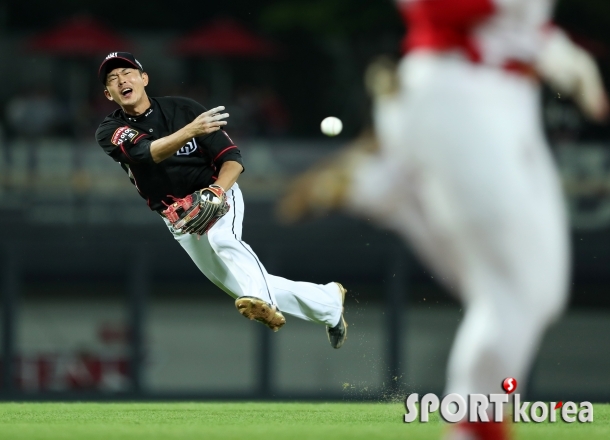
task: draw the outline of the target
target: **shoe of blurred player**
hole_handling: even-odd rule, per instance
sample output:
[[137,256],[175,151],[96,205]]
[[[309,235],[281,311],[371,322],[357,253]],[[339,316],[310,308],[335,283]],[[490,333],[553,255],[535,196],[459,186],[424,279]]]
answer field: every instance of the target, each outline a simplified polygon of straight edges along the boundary
[[236,298],[235,305],[239,312],[245,317],[251,320],[259,321],[267,326],[275,332],[279,330],[286,322],[284,317],[277,307],[271,305],[259,298],[246,296]]
[[[327,326],[326,328],[329,341],[332,347],[336,349],[340,348],[347,339],[347,324],[342,313],[338,324],[331,328]],[[339,282],[334,283],[338,286],[342,300],[342,305],[345,299],[345,295],[347,291]]]
[[485,422],[461,422],[450,427],[450,430],[443,440],[509,440],[513,437],[510,434],[507,423]]

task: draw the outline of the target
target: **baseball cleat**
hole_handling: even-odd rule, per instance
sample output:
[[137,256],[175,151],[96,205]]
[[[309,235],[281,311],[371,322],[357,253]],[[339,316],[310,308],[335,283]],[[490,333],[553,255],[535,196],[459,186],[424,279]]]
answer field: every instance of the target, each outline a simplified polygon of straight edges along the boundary
[[251,320],[259,321],[267,326],[275,332],[277,332],[286,322],[284,317],[277,307],[271,305],[259,298],[244,296],[236,299],[235,304],[238,311],[245,317]]
[[505,422],[501,423],[493,422],[461,422],[450,427],[450,431],[443,437],[443,440],[509,440],[512,438],[509,424]]
[[[329,341],[332,347],[336,349],[340,348],[347,339],[347,324],[342,313],[338,324],[331,328],[332,327],[327,326],[326,329]],[[347,291],[339,282],[335,282],[339,289],[343,304],[345,299],[345,295]]]

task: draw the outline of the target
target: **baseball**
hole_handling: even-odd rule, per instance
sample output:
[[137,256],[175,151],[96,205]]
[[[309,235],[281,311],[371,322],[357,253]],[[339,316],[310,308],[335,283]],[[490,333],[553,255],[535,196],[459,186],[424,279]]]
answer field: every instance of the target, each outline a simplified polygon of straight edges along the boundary
[[343,126],[341,120],[336,117],[329,116],[324,119],[321,123],[321,132],[328,136],[335,136],[341,133]]

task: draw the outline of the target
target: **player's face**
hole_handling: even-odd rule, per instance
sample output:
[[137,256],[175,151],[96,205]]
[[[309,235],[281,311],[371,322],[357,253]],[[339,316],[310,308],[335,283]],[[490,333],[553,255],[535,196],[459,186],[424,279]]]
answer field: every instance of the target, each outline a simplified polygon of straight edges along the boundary
[[146,73],[143,73],[134,68],[126,67],[119,67],[108,73],[106,81],[106,89],[104,93],[109,100],[114,101],[122,107],[131,107],[136,105],[146,98],[145,87],[148,83],[148,77]]

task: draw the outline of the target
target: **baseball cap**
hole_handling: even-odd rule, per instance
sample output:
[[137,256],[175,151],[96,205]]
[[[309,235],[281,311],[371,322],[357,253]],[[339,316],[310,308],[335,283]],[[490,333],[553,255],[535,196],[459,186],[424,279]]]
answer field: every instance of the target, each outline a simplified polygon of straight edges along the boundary
[[118,67],[122,67],[122,66],[135,68],[139,70],[144,70],[141,64],[131,53],[125,52],[113,52],[108,54],[104,60],[101,64],[98,72],[98,76],[102,84],[106,85],[106,79],[108,72],[109,72]]

